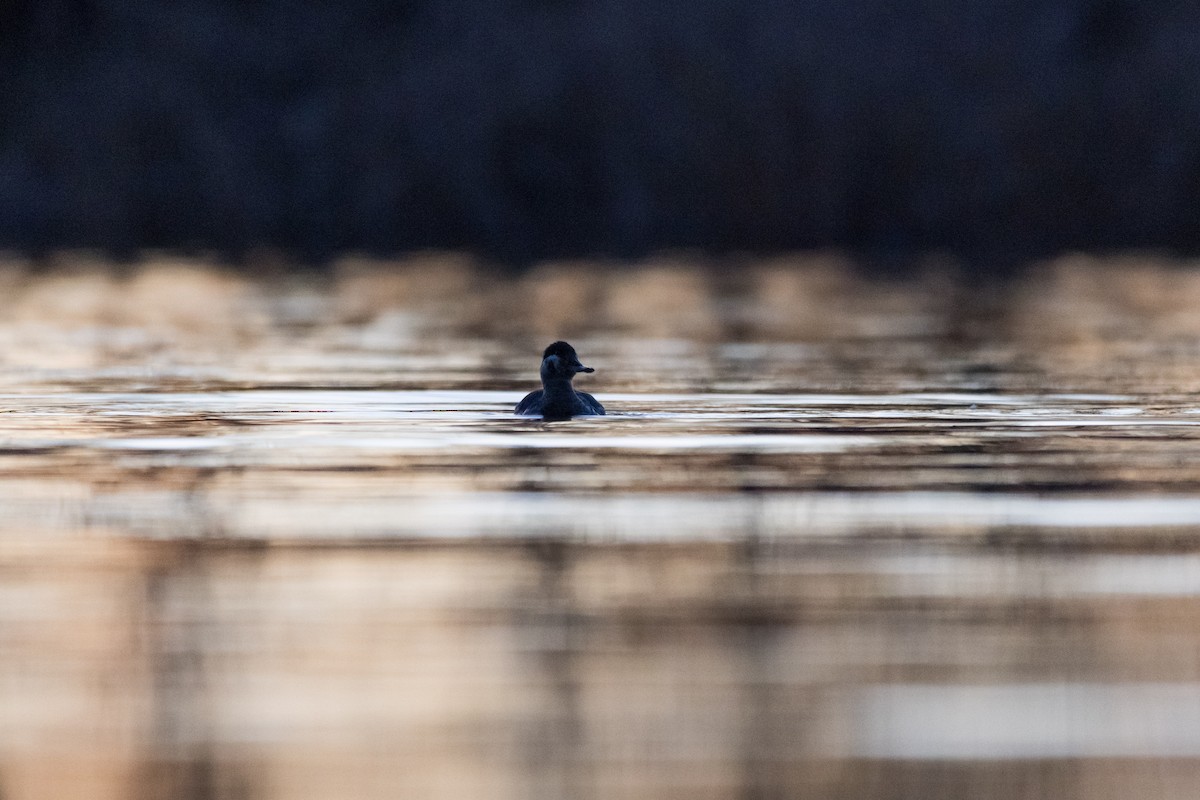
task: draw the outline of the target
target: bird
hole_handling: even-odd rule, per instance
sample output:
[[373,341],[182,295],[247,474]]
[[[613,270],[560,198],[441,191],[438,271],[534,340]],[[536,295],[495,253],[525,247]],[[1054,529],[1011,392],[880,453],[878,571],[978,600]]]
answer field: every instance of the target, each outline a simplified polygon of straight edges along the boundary
[[516,405],[515,414],[525,416],[540,416],[548,420],[564,420],[576,416],[606,414],[603,406],[590,393],[575,391],[571,381],[578,372],[593,373],[595,369],[582,365],[572,345],[562,341],[556,341],[547,347],[543,354],[540,373],[543,388],[529,393]]

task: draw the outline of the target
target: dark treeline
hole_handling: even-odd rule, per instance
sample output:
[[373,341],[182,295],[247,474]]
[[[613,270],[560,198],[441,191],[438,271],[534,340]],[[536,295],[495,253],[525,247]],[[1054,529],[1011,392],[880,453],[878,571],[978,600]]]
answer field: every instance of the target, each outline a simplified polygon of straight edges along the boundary
[[348,249],[385,253],[423,247],[465,247],[511,262],[574,255],[632,256],[667,246],[760,251],[833,245],[890,255],[945,249],[991,264],[1068,248],[1156,247],[1195,251],[1200,234],[1200,4],[1133,0],[932,0],[900,4],[882,0],[429,0],[0,0],[0,247],[207,248],[233,253],[265,244],[317,260]]

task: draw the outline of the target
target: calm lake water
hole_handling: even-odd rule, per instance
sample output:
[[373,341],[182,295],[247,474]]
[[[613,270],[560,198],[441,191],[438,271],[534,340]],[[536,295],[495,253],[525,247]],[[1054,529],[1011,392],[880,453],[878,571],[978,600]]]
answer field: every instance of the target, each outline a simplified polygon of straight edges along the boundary
[[[1061,258],[1005,285],[967,286],[939,263],[910,281],[866,280],[832,255],[801,256],[721,271],[678,260],[631,266],[559,264],[500,281],[455,256],[433,255],[393,265],[346,261],[330,277],[241,278],[215,267],[161,258],[120,270],[75,256],[37,275],[15,262],[0,270],[0,798],[1080,798],[1193,798],[1200,794],[1200,313],[1200,270],[1147,259]],[[597,373],[576,379],[611,415],[552,423],[512,416],[512,405],[535,384],[541,349],[567,337]]]

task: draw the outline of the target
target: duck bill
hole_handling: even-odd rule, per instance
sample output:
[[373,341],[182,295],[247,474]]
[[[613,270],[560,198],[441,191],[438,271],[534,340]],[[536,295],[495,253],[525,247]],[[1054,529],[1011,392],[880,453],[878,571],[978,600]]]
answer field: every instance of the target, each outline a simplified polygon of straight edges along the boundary
[[595,371],[594,368],[584,366],[580,364],[574,367],[575,372],[592,373]]

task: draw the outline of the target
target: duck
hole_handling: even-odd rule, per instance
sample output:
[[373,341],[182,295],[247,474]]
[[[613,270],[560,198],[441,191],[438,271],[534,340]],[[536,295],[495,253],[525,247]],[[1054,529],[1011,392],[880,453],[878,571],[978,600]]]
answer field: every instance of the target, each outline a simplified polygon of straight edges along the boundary
[[574,348],[565,341],[556,341],[547,347],[543,353],[540,374],[543,388],[529,393],[516,405],[515,414],[523,416],[540,416],[548,420],[562,420],[577,416],[606,415],[601,403],[588,393],[575,390],[571,383],[577,373],[594,373],[594,369],[581,364]]

